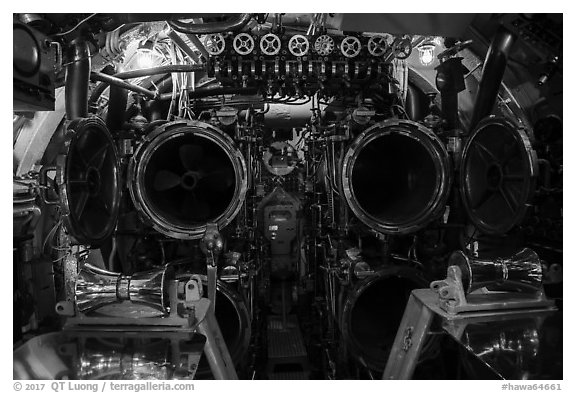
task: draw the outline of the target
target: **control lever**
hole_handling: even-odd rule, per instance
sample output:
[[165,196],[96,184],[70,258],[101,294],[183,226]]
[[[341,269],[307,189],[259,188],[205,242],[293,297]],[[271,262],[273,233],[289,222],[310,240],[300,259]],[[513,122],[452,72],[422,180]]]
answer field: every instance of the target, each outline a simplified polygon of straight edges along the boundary
[[216,300],[217,278],[217,258],[223,249],[223,240],[218,230],[218,227],[216,223],[208,223],[206,230],[200,244],[200,248],[206,257],[207,269],[207,277],[208,297],[211,303],[211,307],[213,311],[215,310]]

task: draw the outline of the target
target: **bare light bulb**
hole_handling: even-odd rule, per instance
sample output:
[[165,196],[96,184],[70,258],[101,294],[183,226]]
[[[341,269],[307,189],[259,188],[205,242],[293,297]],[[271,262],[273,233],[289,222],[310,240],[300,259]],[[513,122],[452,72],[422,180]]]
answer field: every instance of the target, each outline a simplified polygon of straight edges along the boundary
[[152,68],[155,64],[155,60],[151,51],[145,50],[139,50],[137,55],[136,62],[137,69],[145,69]]
[[431,64],[434,60],[434,54],[435,46],[432,44],[426,44],[419,47],[418,48],[419,54],[419,58],[422,65],[427,66]]
[[149,39],[139,43],[134,59],[134,65],[139,69],[146,69],[151,68],[158,65],[158,56],[154,50],[155,43]]

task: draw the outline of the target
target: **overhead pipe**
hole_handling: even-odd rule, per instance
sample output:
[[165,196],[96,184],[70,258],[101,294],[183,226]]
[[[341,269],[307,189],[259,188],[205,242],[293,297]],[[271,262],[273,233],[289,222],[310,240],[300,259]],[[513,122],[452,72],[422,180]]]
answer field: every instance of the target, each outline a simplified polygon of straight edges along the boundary
[[[141,93],[152,98],[158,96],[158,92],[161,90],[159,85],[157,85],[158,89],[155,93],[143,87],[125,82],[126,79],[132,79],[141,77],[168,74],[168,78],[162,78],[160,83],[171,83],[171,78],[169,74],[176,72],[196,72],[205,70],[205,65],[192,65],[186,64],[184,65],[171,65],[152,68],[121,72],[114,75],[108,75],[96,72],[92,72],[90,78],[94,81],[101,81],[102,83],[96,86],[89,99],[90,105],[94,106],[100,96],[110,84],[110,81],[117,86],[122,88]],[[167,99],[165,96],[161,99]],[[166,79],[170,80],[169,82]]]
[[181,64],[179,65],[169,65],[137,70],[128,71],[119,73],[114,75],[115,78],[122,79],[130,79],[161,74],[179,72],[197,72],[206,70],[206,66],[202,64]]
[[170,20],[183,19],[203,17],[216,16],[222,15],[220,14],[202,14],[198,13],[190,14],[182,13],[178,14],[168,13],[131,13],[127,14],[100,14],[104,16],[109,16],[119,23],[124,24],[144,22],[151,22],[165,20]]
[[[206,71],[206,66],[201,64],[184,64],[182,65],[169,65],[145,69],[135,70],[118,73],[110,77],[122,80],[150,76],[174,73]],[[103,82],[96,87],[90,97],[90,105],[94,105],[99,97],[105,90],[110,83],[102,81],[102,77],[94,76]],[[115,85],[122,87],[127,85],[119,85],[117,81]],[[135,91],[133,89],[126,87],[129,90]],[[127,84],[133,87],[137,85]],[[143,94],[148,94],[149,91]]]
[[506,67],[508,58],[512,47],[516,39],[514,34],[502,26],[498,30],[489,48],[485,59],[479,88],[476,95],[475,105],[469,129],[473,130],[482,118],[490,114],[495,104]]
[[91,65],[90,50],[87,42],[80,38],[76,38],[68,48],[68,54],[69,63],[66,67],[65,86],[65,104],[67,119],[72,120],[80,118],[84,118],[88,116],[88,104],[89,84]]
[[[155,85],[160,93],[165,92],[161,88],[162,85],[166,83],[170,83],[170,89],[172,85],[172,78],[170,74],[167,74],[158,78],[152,78],[144,80],[141,82],[140,86],[148,89],[154,85]],[[94,108],[99,98],[103,93],[109,86],[109,84],[105,82],[101,82],[95,86],[90,95],[89,102],[89,108]],[[106,68],[102,70],[103,73],[110,74],[109,72],[106,72]]]
[[231,31],[237,31],[241,29],[250,21],[254,14],[244,13],[237,16],[231,17],[227,21],[196,24],[177,21],[168,21],[168,24],[175,30],[180,33],[187,34],[207,34]]
[[152,22],[185,19],[193,18],[216,17],[223,15],[215,13],[193,14],[188,14],[184,13],[180,14],[168,13],[151,13],[109,14],[104,13],[102,14],[98,14],[98,17],[101,21],[103,28],[107,31],[111,31],[122,25],[129,25],[148,22]]
[[210,55],[204,45],[200,40],[197,35],[193,34],[186,34],[187,36],[190,40],[196,47],[201,53],[202,55],[205,59],[209,59]]
[[92,72],[90,75],[90,79],[94,81],[99,81],[107,83],[110,85],[114,85],[143,95],[151,99],[156,99],[157,93],[149,90],[140,86],[132,84],[116,77],[97,72]]

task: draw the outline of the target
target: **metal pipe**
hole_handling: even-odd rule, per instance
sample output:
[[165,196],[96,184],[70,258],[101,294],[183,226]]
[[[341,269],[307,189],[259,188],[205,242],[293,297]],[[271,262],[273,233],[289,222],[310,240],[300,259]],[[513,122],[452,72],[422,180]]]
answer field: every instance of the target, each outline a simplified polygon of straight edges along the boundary
[[88,96],[91,65],[90,53],[88,43],[82,39],[78,38],[72,42],[68,49],[68,58],[71,62],[66,66],[65,87],[65,102],[66,112],[68,120],[73,120],[79,118],[83,118],[88,116]]
[[[146,79],[141,82],[141,87],[148,88],[152,86],[154,81],[157,87],[157,91],[161,93],[165,91],[164,86],[165,84],[169,83],[169,89],[173,88],[172,87],[172,79],[170,74],[161,77],[156,79],[152,78]],[[109,86],[109,84],[105,82],[101,82],[93,89],[90,95],[89,102],[89,108],[95,108],[96,103],[98,99],[102,94]],[[103,70],[103,71],[107,74],[109,74]]]
[[170,29],[167,34],[178,47],[184,52],[192,59],[194,63],[200,63],[200,59],[193,51],[190,47],[190,46],[186,44],[176,31]]
[[20,217],[25,214],[29,214],[26,220],[22,225],[22,227],[27,224],[29,224],[29,228],[32,230],[35,228],[41,216],[41,209],[37,205],[33,204],[26,204],[22,206],[14,203],[13,212],[13,217]]
[[89,100],[89,108],[94,108],[98,100],[103,93],[109,85],[105,83],[99,83],[99,84],[95,86],[90,95]]
[[206,70],[206,66],[202,64],[183,64],[181,65],[171,65],[151,68],[145,69],[135,70],[119,73],[114,75],[115,78],[122,79],[129,79],[142,77],[155,75],[167,73],[180,72],[193,72],[204,71]]
[[[168,65],[170,66],[165,66],[146,69],[136,70],[118,73],[112,77],[122,80],[156,75],[167,74],[175,72],[193,72],[206,70],[204,65]],[[95,88],[90,96],[89,102],[91,106],[94,106],[99,97],[109,85],[109,83],[104,81]],[[158,85],[158,91],[160,91],[160,85]],[[171,77],[169,77],[170,81],[171,84]]]
[[[165,93],[172,90],[173,83],[172,74],[168,74],[163,77],[164,78],[159,78],[154,81],[154,84],[158,93]],[[144,87],[148,88],[152,86],[152,83],[150,83],[152,78],[142,81],[141,85]]]
[[[150,114],[149,120],[152,122],[163,119],[162,113],[165,106],[164,103],[158,100],[148,101],[145,105],[149,114]],[[156,93],[159,95],[168,91],[172,91],[173,82],[171,74],[168,74],[165,78],[159,79],[156,83]],[[147,82],[149,82],[151,78],[143,81],[142,85],[147,87]]]
[[543,188],[548,189],[552,188],[551,187],[551,165],[549,161],[545,159],[538,159],[538,162],[540,173],[542,173],[542,181],[541,181]]
[[98,18],[105,31],[111,31],[122,25],[128,26],[141,23],[163,21],[197,18],[214,17],[219,17],[223,14],[213,13],[177,13],[179,14],[171,13],[141,13],[121,14],[117,13],[109,14],[104,13],[102,14],[98,14]]
[[249,13],[245,13],[232,17],[225,21],[199,24],[188,23],[177,21],[168,21],[168,25],[178,32],[186,34],[207,34],[231,31],[236,31],[241,29],[249,22],[253,15]]
[[202,54],[202,56],[207,60],[210,56],[209,52],[207,50],[204,45],[197,36],[198,35],[192,34],[186,34],[187,36],[190,40]]
[[420,120],[423,116],[422,115],[421,107],[418,93],[416,89],[412,85],[408,85],[408,87],[405,108],[407,113],[410,120],[416,121]]
[[132,84],[116,77],[97,72],[92,72],[90,75],[90,79],[94,81],[99,81],[103,82],[123,88],[134,92],[139,93],[151,99],[155,99],[158,95],[154,92],[137,85]]
[[489,48],[485,59],[479,88],[477,92],[473,114],[469,129],[473,130],[480,120],[491,113],[494,106],[505,71],[509,54],[516,38],[515,35],[505,28],[500,26]]
[[[113,84],[110,87],[107,116],[106,119],[106,125],[110,131],[117,130],[121,129],[124,121],[124,117],[126,109],[128,97],[128,93],[126,89],[117,85]],[[121,65],[119,65],[119,70],[123,69]]]
[[108,270],[112,272],[115,271],[114,259],[117,252],[117,239],[114,235],[112,238],[112,249],[109,256],[108,263],[108,267],[107,265]]
[[[234,94],[245,94],[247,95],[254,94],[258,91],[254,88],[247,88],[225,87],[219,87],[215,88],[206,88],[198,89],[189,92],[189,98],[199,98],[211,96],[215,95]],[[159,100],[168,100],[172,99],[172,93],[165,93],[159,95]]]

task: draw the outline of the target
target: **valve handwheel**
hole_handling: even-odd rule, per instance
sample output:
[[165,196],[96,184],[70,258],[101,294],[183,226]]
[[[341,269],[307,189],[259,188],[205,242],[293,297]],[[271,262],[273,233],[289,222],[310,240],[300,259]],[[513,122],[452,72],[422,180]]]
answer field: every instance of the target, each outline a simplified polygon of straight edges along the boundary
[[396,39],[393,45],[393,51],[396,58],[403,60],[408,58],[412,52],[412,45],[410,36],[403,36],[402,38]]
[[314,49],[319,55],[323,56],[327,56],[331,54],[335,46],[334,40],[329,36],[327,35],[320,35],[316,40],[314,44]]
[[252,36],[246,33],[240,33],[234,38],[233,43],[233,47],[236,52],[241,55],[248,55],[254,50],[255,44],[254,40]]
[[352,58],[356,57],[360,53],[361,49],[361,44],[359,39],[355,37],[351,36],[347,36],[342,40],[340,48],[342,53],[345,57]]
[[225,49],[225,42],[224,37],[219,32],[215,34],[209,34],[205,36],[204,40],[204,44],[206,48],[211,55],[219,55],[223,53]]
[[368,42],[368,51],[372,56],[379,57],[385,54],[389,48],[390,44],[388,37],[381,35],[377,35],[370,38]]
[[303,35],[297,34],[292,37],[289,41],[288,46],[290,53],[295,56],[303,56],[307,54],[310,46],[307,38]]
[[270,33],[265,35],[261,38],[260,44],[260,48],[263,54],[270,55],[275,55],[279,53],[281,48],[281,42],[279,37],[274,34]]

